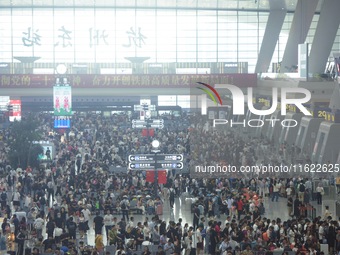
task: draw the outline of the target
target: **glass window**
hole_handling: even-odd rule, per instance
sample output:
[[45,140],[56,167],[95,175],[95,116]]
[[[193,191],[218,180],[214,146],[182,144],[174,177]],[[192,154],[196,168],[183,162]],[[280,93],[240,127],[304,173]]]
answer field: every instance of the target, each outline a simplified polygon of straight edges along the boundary
[[177,96],[177,105],[185,109],[189,109],[190,107],[190,95],[179,95],[181,96]]
[[177,97],[174,95],[161,95],[159,96],[158,97],[158,106],[176,106],[177,104]]

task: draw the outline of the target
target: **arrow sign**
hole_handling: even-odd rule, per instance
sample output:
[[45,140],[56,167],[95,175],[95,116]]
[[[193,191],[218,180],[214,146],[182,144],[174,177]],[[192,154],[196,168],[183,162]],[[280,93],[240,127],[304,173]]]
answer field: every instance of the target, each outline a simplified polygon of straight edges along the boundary
[[129,162],[136,162],[151,161],[155,161],[155,159],[154,154],[141,154],[139,155],[129,155],[128,158]]
[[150,126],[153,128],[158,128],[163,129],[164,127],[164,125],[162,124],[156,124],[152,123]]
[[164,124],[164,120],[162,119],[154,119],[153,121],[152,119],[152,124]]
[[146,111],[144,110],[154,111],[156,110],[156,106],[154,105],[134,105],[134,111],[144,111],[142,110]]
[[157,154],[157,160],[162,161],[183,161],[183,155],[181,154]]
[[183,164],[182,162],[168,163],[170,162],[158,163],[150,162],[152,163],[129,163],[129,169],[136,170],[144,170],[163,169],[181,169],[183,168]]
[[148,123],[143,120],[134,120],[136,119],[132,120],[132,124],[139,125],[145,125]]
[[[183,161],[183,157],[184,158],[182,154],[158,154],[156,155],[158,163],[177,163]],[[153,154],[137,154],[135,155],[129,155],[128,158],[129,162],[133,162],[136,163],[148,161],[154,161],[151,163],[154,163],[155,159],[155,155]]]

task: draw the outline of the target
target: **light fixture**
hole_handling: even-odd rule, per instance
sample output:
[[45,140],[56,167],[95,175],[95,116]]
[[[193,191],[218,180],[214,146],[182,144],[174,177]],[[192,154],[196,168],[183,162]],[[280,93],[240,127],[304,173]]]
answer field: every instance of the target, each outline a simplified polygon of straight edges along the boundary
[[153,140],[152,142],[152,146],[154,149],[158,149],[160,145],[160,142],[157,140]]
[[65,74],[67,72],[67,68],[65,64],[58,64],[56,68],[57,75],[58,74]]

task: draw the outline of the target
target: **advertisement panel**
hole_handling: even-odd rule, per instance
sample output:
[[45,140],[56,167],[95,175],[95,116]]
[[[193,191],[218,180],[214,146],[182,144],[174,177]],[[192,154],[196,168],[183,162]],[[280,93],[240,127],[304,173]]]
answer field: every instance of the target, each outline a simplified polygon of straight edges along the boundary
[[10,122],[19,121],[21,120],[21,100],[10,100],[9,107],[10,107],[9,114],[9,120]]
[[68,116],[72,115],[72,96],[71,87],[69,86],[54,86],[53,89],[53,101],[54,115],[57,116]]

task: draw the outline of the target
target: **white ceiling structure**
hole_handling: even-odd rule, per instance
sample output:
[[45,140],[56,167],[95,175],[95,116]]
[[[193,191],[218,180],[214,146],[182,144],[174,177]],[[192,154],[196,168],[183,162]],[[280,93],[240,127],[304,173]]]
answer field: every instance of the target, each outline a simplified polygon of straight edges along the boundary
[[[0,0],[0,6],[5,7],[32,7],[30,6],[39,7],[99,7],[136,8],[134,7],[145,8],[187,8],[210,9],[233,9],[257,11],[269,11],[270,8],[274,9],[277,8],[286,8],[287,11],[294,11],[298,0],[137,0],[64,0]],[[317,10],[318,12],[324,0],[320,0]]]

